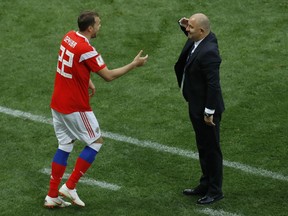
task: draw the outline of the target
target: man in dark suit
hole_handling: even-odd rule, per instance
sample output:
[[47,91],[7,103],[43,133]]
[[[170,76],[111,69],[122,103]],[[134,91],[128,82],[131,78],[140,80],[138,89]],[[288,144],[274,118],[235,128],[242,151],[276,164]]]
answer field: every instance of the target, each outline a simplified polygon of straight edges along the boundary
[[188,102],[189,114],[195,134],[202,174],[198,187],[186,189],[182,192],[186,195],[199,195],[203,197],[197,200],[197,204],[210,204],[223,198],[222,186],[223,172],[223,159],[220,144],[220,127],[221,115],[224,110],[224,104],[220,84],[219,70],[221,62],[221,58],[219,53],[217,39],[214,33],[210,32],[210,21],[206,15],[199,13],[193,15],[188,19],[184,17],[179,20],[179,24],[182,30],[188,38],[184,47],[174,68],[176,73],[178,84],[186,101]]

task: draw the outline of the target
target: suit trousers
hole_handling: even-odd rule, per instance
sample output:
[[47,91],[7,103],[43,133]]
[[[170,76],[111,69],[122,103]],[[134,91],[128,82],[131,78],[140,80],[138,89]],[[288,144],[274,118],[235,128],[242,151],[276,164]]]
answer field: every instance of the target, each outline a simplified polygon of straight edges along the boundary
[[199,118],[192,114],[189,108],[189,114],[195,134],[196,138],[196,143],[199,155],[199,159],[202,172],[202,175],[200,179],[200,186],[207,190],[207,195],[212,196],[222,194],[223,169],[223,158],[220,146],[220,130],[221,114],[215,115],[213,116],[213,120],[216,125],[214,126],[209,126],[205,124],[203,115],[199,116]]

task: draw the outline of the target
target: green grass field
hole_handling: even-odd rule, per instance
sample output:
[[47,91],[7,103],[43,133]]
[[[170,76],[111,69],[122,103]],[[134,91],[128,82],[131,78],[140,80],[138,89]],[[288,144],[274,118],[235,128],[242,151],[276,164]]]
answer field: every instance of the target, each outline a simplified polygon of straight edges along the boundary
[[[287,216],[288,169],[287,164],[288,124],[287,120],[288,70],[287,56],[288,2],[283,0],[274,1],[270,0],[253,1],[247,0],[192,1],[160,0],[125,1],[121,0],[74,1],[0,0],[0,7],[0,129],[0,185],[1,189],[0,204],[0,215],[53,215],[150,216],[201,215],[252,216]],[[148,64],[108,84],[96,75],[92,75],[97,91],[91,103],[105,136],[105,144],[85,177],[119,186],[119,191],[79,182],[78,193],[86,204],[85,208],[72,207],[52,210],[43,208],[43,202],[48,189],[49,175],[40,171],[49,167],[57,147],[57,143],[52,125],[38,121],[51,118],[49,105],[53,87],[59,44],[64,34],[71,29],[77,30],[76,20],[79,12],[86,9],[97,10],[101,16],[102,27],[96,40],[91,41],[111,69],[130,62],[141,48],[149,55]],[[192,128],[188,116],[187,107],[179,91],[173,68],[186,39],[178,28],[177,20],[184,16],[188,17],[197,12],[202,12],[209,16],[212,23],[212,31],[217,35],[222,58],[221,81],[226,107],[223,117],[221,132],[222,149],[225,161],[223,189],[226,199],[209,206],[196,206],[197,197],[186,197],[182,195],[182,189],[197,185],[200,174],[199,161],[192,155],[196,150]],[[84,145],[78,141],[68,161],[67,173],[71,173],[74,162]],[[24,111],[19,117],[15,116],[15,110]],[[25,113],[37,115],[35,119],[27,115],[23,117]]]

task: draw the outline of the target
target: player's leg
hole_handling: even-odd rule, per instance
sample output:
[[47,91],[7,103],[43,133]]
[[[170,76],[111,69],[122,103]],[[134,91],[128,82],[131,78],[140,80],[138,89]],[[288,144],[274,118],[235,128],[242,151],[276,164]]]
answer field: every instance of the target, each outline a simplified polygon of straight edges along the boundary
[[[59,146],[53,158],[51,166],[51,172],[50,185],[48,193],[48,196],[53,197],[58,197],[58,188],[62,178],[64,174],[66,169],[67,163],[68,158],[71,151],[67,152],[61,149],[61,144],[59,144]],[[73,145],[72,143],[69,143],[64,146],[69,146],[72,151]]]
[[74,167],[73,171],[70,176],[66,183],[60,188],[59,192],[66,197],[70,198],[73,202],[75,204],[79,206],[84,207],[85,203],[80,199],[76,191],[76,185],[80,179],[87,171],[90,167],[95,159],[96,156],[102,145],[102,141],[101,143],[102,138],[100,138],[95,142],[88,146],[88,145],[84,148],[77,159],[76,163]]
[[79,198],[76,192],[76,185],[80,179],[87,171],[90,167],[94,161],[97,154],[102,146],[103,142],[100,131],[98,122],[93,112],[86,112],[80,113],[77,119],[77,128],[69,128],[76,133],[77,133],[78,139],[86,143],[85,147],[80,154],[75,164],[73,171],[70,176],[66,183],[60,188],[59,192],[65,196],[71,199],[76,204],[80,206],[85,206],[84,202]]
[[101,137],[93,143],[89,145],[85,146],[85,147],[82,151],[77,159],[74,169],[71,175],[67,181],[66,184],[68,188],[73,189],[77,186],[76,185],[81,177],[85,174],[94,161],[96,157],[96,156],[100,149],[102,145],[102,139]]
[[53,206],[65,207],[70,205],[70,203],[64,201],[58,197],[58,191],[59,185],[63,176],[67,165],[67,161],[70,153],[73,149],[73,142],[75,138],[69,131],[66,127],[62,119],[61,114],[53,110],[52,109],[53,122],[55,133],[57,137],[59,144],[58,148],[53,158],[51,166],[51,174],[48,194],[45,199],[44,207],[49,207],[55,207]]

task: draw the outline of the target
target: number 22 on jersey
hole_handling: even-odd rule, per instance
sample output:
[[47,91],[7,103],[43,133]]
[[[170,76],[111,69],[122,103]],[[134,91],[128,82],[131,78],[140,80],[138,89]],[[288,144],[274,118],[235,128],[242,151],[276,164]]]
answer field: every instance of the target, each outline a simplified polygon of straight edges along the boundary
[[[63,76],[67,78],[72,79],[72,74],[67,72],[70,70],[68,68],[68,71],[64,69],[67,69],[67,67],[72,68],[73,63],[73,59],[74,55],[73,53],[66,49],[65,48],[65,47],[61,45],[60,47],[61,53],[58,57],[57,72]],[[68,57],[68,61],[64,59],[64,55],[66,55]]]

